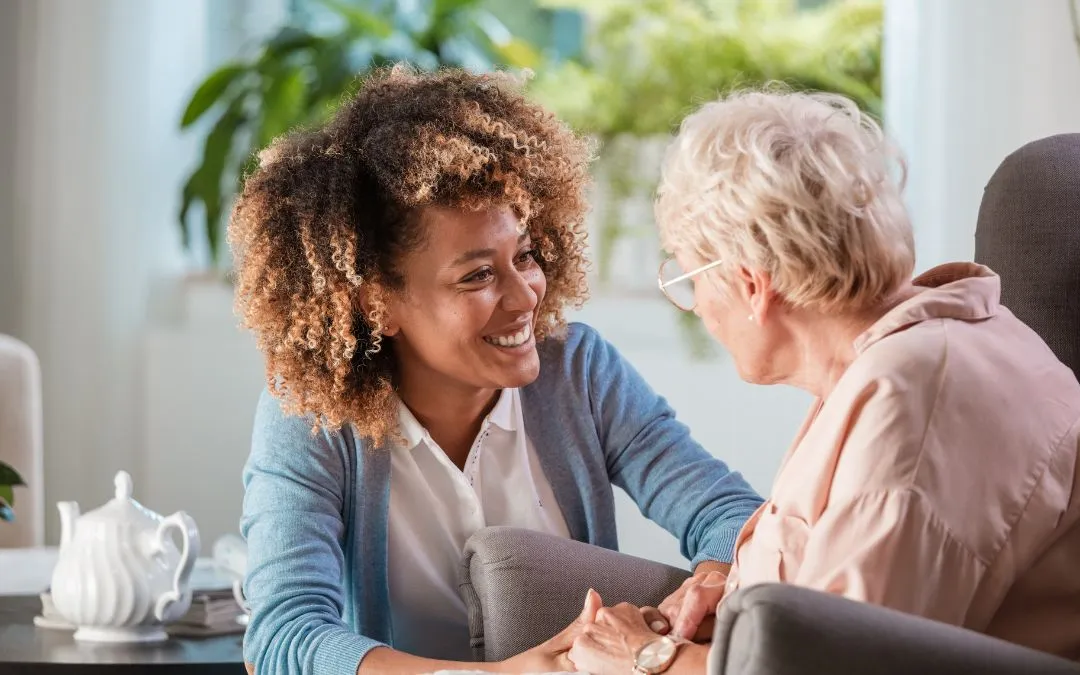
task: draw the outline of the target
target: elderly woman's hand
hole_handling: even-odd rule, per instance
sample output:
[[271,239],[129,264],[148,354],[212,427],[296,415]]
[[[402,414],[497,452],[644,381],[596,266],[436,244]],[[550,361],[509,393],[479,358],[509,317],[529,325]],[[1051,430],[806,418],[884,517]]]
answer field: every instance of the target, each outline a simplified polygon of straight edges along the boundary
[[661,603],[657,609],[645,608],[642,612],[647,622],[657,633],[668,634],[696,642],[705,642],[711,638],[716,608],[724,596],[730,565],[723,563],[707,563],[699,564],[693,576],[685,581],[682,586]]
[[615,607],[599,609],[596,613],[595,621],[585,626],[574,641],[569,653],[569,659],[577,670],[597,675],[626,675],[633,670],[636,653],[641,647],[658,636],[647,626],[640,609],[626,602]]

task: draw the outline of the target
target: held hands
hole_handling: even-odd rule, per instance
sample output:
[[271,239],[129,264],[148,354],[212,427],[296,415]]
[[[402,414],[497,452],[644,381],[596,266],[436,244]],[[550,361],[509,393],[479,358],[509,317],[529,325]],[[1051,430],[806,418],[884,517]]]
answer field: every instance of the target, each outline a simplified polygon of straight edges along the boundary
[[688,579],[656,608],[637,608],[626,602],[606,609],[599,594],[591,589],[587,594],[582,613],[571,625],[546,642],[522,654],[502,662],[500,670],[512,672],[557,672],[582,671],[597,675],[624,675],[633,669],[635,656],[640,648],[658,635],[670,635],[700,643],[711,640],[716,608],[724,594],[730,566],[722,563],[703,563],[696,568],[694,576]]
[[[593,611],[594,621],[583,626],[574,640],[568,656],[574,670],[587,672],[593,675],[626,675],[633,670],[635,657],[641,647],[657,636],[646,623],[641,610],[626,602],[609,608],[602,607]],[[600,602],[600,597],[591,590],[585,604],[588,610],[590,601]]]

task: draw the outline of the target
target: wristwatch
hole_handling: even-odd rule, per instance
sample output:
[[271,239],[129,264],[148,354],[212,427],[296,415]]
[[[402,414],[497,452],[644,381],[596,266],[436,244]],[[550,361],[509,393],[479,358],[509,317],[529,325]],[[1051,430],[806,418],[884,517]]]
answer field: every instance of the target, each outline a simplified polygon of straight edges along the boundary
[[649,641],[640,648],[635,655],[633,673],[637,675],[658,675],[666,671],[675,659],[679,647],[688,641],[667,636],[662,636]]

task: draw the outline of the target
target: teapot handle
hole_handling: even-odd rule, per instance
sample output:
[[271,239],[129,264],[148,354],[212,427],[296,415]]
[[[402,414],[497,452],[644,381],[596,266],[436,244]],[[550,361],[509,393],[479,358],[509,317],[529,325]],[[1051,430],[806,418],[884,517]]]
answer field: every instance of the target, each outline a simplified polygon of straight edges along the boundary
[[174,576],[172,588],[161,595],[156,601],[155,612],[156,620],[163,623],[179,617],[167,617],[166,613],[170,606],[184,598],[189,579],[200,551],[200,537],[194,520],[182,510],[165,518],[158,526],[154,540],[155,548],[160,551],[164,549],[169,530],[175,528],[180,532],[182,543],[181,557]]

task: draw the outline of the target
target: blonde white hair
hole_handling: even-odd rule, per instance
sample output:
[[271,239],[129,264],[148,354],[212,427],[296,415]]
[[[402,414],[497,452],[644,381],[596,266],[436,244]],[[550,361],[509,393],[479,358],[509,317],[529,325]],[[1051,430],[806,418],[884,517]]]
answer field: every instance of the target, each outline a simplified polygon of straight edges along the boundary
[[764,90],[739,92],[707,104],[685,119],[665,158],[655,211],[663,245],[668,251],[691,250],[706,261],[721,260],[719,278],[731,279],[729,273],[743,266],[769,273],[773,289],[792,306],[826,311],[857,311],[878,304],[912,276],[914,265],[913,232],[901,196],[906,166],[898,151],[888,142],[880,126],[848,99],[836,94],[796,93],[774,87]]

